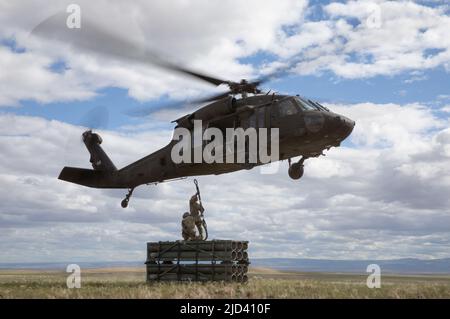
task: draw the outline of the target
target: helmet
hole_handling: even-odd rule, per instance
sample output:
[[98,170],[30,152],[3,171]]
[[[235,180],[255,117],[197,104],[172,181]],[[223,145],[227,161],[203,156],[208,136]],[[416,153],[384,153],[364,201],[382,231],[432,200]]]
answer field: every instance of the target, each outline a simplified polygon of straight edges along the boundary
[[187,212],[186,211],[183,215],[183,218],[185,218],[189,216],[190,214]]

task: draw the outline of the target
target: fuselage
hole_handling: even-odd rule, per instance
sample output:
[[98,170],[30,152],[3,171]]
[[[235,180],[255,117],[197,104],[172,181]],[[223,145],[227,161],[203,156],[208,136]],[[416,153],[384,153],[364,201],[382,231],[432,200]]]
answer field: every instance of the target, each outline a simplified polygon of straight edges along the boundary
[[[324,150],[338,146],[352,131],[355,123],[346,117],[332,112],[316,102],[304,99],[298,96],[272,95],[257,95],[237,100],[227,100],[216,102],[182,118],[177,121],[178,125],[191,129],[189,123],[196,119],[204,121],[204,128],[213,127],[217,128],[225,133],[226,128],[255,128],[257,131],[261,129],[279,129],[279,149],[278,160],[284,160],[299,156],[306,158],[320,156]],[[174,138],[168,145],[144,158],[118,171],[116,176],[123,182],[119,184],[126,184],[133,187],[143,184],[162,182],[167,180],[190,176],[228,173],[244,169],[250,169],[264,163],[242,163],[230,162],[216,163],[199,162],[175,163],[172,159],[172,149],[177,142]],[[228,115],[226,111],[218,115],[214,108],[221,110],[227,108],[233,110]],[[222,109],[219,104],[223,103]]]

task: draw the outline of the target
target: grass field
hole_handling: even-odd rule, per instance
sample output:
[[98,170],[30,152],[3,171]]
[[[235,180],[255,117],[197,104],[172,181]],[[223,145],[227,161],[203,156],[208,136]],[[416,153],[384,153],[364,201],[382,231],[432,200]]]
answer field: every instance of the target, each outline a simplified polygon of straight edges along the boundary
[[58,271],[27,270],[0,270],[0,298],[450,298],[450,275],[435,276],[427,275],[383,275],[380,289],[369,289],[366,285],[366,276],[347,274],[319,273],[285,272],[260,268],[250,270],[248,284],[224,283],[165,283],[145,284],[145,268],[82,269],[82,287],[78,289],[67,289],[66,284],[67,273]]

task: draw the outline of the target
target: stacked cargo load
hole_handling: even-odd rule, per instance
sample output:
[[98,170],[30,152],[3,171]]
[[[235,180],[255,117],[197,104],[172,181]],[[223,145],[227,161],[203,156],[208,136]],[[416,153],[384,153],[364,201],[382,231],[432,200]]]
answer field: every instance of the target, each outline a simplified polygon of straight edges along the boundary
[[149,242],[147,245],[147,258],[146,262],[147,274],[147,282],[160,281],[218,281],[241,282],[247,282],[248,278],[247,276],[249,261],[247,249],[248,249],[248,241],[214,240],[208,241],[179,241]]

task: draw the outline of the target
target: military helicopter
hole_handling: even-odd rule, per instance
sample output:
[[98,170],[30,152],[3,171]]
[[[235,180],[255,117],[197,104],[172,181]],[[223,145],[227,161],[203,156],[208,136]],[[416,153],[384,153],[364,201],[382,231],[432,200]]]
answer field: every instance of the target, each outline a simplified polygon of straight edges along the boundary
[[[304,163],[306,159],[323,155],[323,151],[338,146],[353,130],[355,122],[344,116],[334,113],[319,103],[295,94],[295,96],[264,93],[258,87],[269,78],[252,81],[242,80],[238,82],[222,80],[170,64],[170,68],[215,85],[227,85],[230,89],[222,94],[195,101],[199,103],[210,102],[195,111],[175,120],[176,128],[182,127],[192,131],[194,120],[202,120],[204,127],[215,127],[224,132],[227,128],[279,128],[279,160],[289,160],[288,175],[293,179],[300,179],[304,172]],[[134,189],[140,185],[156,183],[192,176],[230,173],[244,169],[250,169],[262,163],[208,163],[204,161],[197,163],[173,163],[170,152],[176,142],[173,138],[166,146],[139,160],[118,170],[101,146],[102,140],[98,134],[88,130],[82,134],[83,141],[89,152],[93,169],[64,167],[60,174],[59,179],[77,184],[95,188],[128,188],[128,193],[120,205],[126,208]],[[291,163],[291,158],[300,157],[298,161]]]
[[[125,38],[120,38],[95,24],[84,15],[82,29],[68,29],[66,26],[67,12],[60,12],[42,22],[32,31],[32,35],[71,44],[75,48],[82,47],[93,52],[115,57],[125,58],[140,63],[148,63],[161,68],[187,75],[216,86],[228,86],[228,92],[190,102],[202,107],[175,120],[175,129],[180,128],[192,130],[196,120],[201,120],[204,128],[216,128],[222,131],[232,128],[278,129],[279,147],[278,160],[289,160],[288,175],[293,179],[301,178],[304,171],[304,163],[306,159],[323,155],[323,151],[338,146],[352,131],[355,123],[347,117],[334,113],[319,103],[299,96],[284,95],[261,91],[261,85],[290,71],[294,63],[277,69],[273,72],[256,80],[229,81],[201,73],[168,61],[148,50],[144,50]],[[262,165],[262,162],[212,162],[176,163],[172,160],[171,151],[177,142],[174,138],[164,147],[143,158],[120,169],[116,167],[101,147],[102,139],[98,134],[89,130],[82,133],[82,139],[90,154],[90,159],[93,169],[63,167],[58,179],[81,185],[96,188],[123,188],[129,191],[120,206],[127,207],[134,189],[140,185],[159,183],[171,180],[193,176],[229,173]],[[294,157],[301,157],[297,162],[290,162]]]

